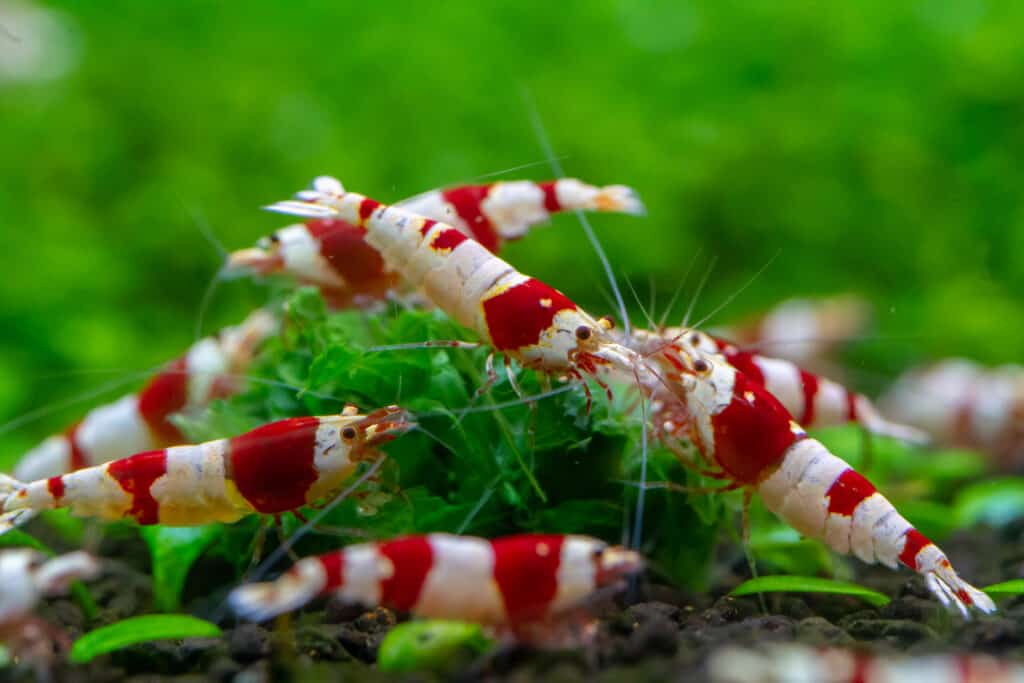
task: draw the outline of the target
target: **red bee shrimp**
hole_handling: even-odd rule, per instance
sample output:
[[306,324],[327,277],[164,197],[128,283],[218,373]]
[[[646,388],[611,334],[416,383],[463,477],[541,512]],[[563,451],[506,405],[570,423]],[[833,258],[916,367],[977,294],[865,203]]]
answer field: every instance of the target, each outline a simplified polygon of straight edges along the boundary
[[818,648],[789,644],[774,644],[760,649],[749,649],[730,646],[719,649],[710,658],[708,668],[710,683],[792,683],[797,681],[821,683],[1024,683],[1024,667],[1017,662],[997,659],[988,655],[954,654],[939,654],[884,656],[838,648]]
[[241,586],[232,592],[229,602],[241,617],[261,621],[300,607],[318,597],[334,594],[347,602],[371,606],[379,605],[421,617],[469,621],[523,637],[532,626],[576,618],[599,588],[618,589],[626,576],[641,571],[643,563],[638,553],[585,536],[524,534],[491,540],[437,533],[421,536],[410,536],[384,542],[353,545],[338,551],[301,560],[275,581]]
[[[536,183],[531,181],[504,181],[481,185],[468,185],[433,191],[399,202],[396,206],[407,211],[449,224],[496,254],[504,242],[522,238],[531,226],[548,220],[552,213],[574,210],[592,210],[640,214],[645,210],[633,190],[621,185],[597,187],[567,178]],[[398,284],[399,275],[386,266],[380,254],[364,241],[365,229],[343,219],[322,218],[288,226],[261,240],[255,248],[239,250],[229,256],[228,270],[251,270],[261,274],[285,272],[306,283],[318,286],[330,304],[336,308],[371,303],[381,299]]]
[[474,330],[500,353],[527,368],[566,375],[582,380],[585,374],[597,378],[599,369],[613,367],[630,372],[640,357],[614,340],[608,332],[613,327],[610,318],[595,319],[558,290],[538,280],[526,276],[454,227],[347,191],[334,178],[320,177],[314,181],[314,190],[299,192],[297,201],[278,202],[266,208],[273,211],[313,217],[342,219],[366,230],[365,241],[381,255],[387,267],[421,289],[431,301],[463,325]]
[[72,581],[93,578],[99,574],[100,566],[96,559],[84,552],[79,551],[51,558],[35,550],[18,548],[0,551],[0,641],[10,647],[16,656],[36,660],[43,660],[51,653],[54,641],[67,645],[66,635],[32,615],[32,611],[43,598],[64,593]]
[[1019,469],[1024,463],[1024,368],[1015,364],[988,369],[966,359],[950,359],[932,365],[912,370],[901,376],[881,400],[880,405],[886,414],[921,428],[941,444],[981,449],[993,455],[1008,469]]
[[72,514],[111,520],[131,518],[143,525],[189,526],[211,522],[234,522],[251,513],[278,515],[317,502],[337,490],[361,462],[376,460],[376,448],[413,427],[405,412],[393,405],[362,416],[350,405],[339,415],[291,418],[272,422],[235,437],[193,445],[149,451],[60,476],[24,483],[0,474],[0,534],[23,523],[42,510],[66,507]]
[[693,442],[709,468],[705,475],[731,482],[724,490],[741,488],[760,493],[766,507],[806,537],[820,540],[837,553],[851,554],[868,563],[879,562],[894,569],[899,562],[922,575],[930,591],[946,606],[954,605],[966,616],[970,606],[989,613],[996,609],[991,599],[958,576],[943,551],[909,524],[870,482],[805,432],[780,402],[761,385],[719,357],[708,356],[679,339],[674,347],[678,353],[665,353],[654,357],[662,363],[662,375],[657,381],[643,380],[660,405],[656,418],[658,429],[669,438],[683,436]]
[[41,479],[121,458],[133,453],[182,443],[187,440],[169,419],[174,414],[199,408],[214,399],[229,396],[241,387],[237,376],[247,367],[257,347],[277,330],[277,320],[267,311],[257,309],[239,326],[226,328],[214,337],[203,338],[194,344],[185,355],[172,362],[150,379],[140,391],[94,409],[62,434],[52,436],[24,455],[14,469],[14,476],[22,481]]
[[839,383],[809,372],[790,361],[745,351],[734,344],[721,338],[692,329],[682,328],[667,328],[657,334],[644,330],[634,330],[633,340],[641,351],[652,352],[673,353],[672,345],[678,340],[685,339],[689,345],[706,354],[720,354],[725,361],[765,388],[806,428],[824,427],[855,423],[872,433],[915,443],[924,443],[930,440],[928,434],[913,427],[894,423],[885,419],[866,396],[849,390]]
[[841,295],[822,299],[790,299],[782,302],[764,314],[742,323],[721,330],[722,336],[749,348],[770,349],[772,356],[782,358],[804,366],[820,367],[827,364],[824,360],[825,356],[843,342],[863,332],[870,318],[870,306],[856,295]]

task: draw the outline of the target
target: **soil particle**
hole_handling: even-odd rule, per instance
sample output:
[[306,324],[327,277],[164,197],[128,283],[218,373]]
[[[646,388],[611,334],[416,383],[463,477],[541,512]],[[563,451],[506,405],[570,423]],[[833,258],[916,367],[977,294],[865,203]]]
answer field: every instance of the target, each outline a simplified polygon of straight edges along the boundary
[[933,599],[924,598],[910,594],[905,594],[891,602],[880,610],[879,615],[885,619],[895,619],[913,621],[924,623],[930,623],[938,619],[943,610],[942,606]]
[[993,653],[999,653],[1020,646],[1024,641],[1021,631],[1022,627],[1016,622],[1010,619],[999,617],[990,617],[983,620],[976,620],[967,625],[960,634],[958,640],[972,650]]
[[901,649],[905,649],[922,641],[938,640],[939,636],[933,629],[926,625],[914,622],[888,619],[853,619],[844,621],[843,625],[849,634],[858,640],[869,641],[877,641]]
[[244,664],[260,659],[269,655],[271,648],[268,631],[255,624],[241,624],[232,630],[228,638],[228,646],[231,657],[237,661]]
[[815,616],[804,619],[797,624],[796,637],[800,642],[814,646],[845,646],[854,644],[855,640],[846,631],[823,618]]
[[241,670],[241,666],[234,660],[227,656],[216,658],[207,669],[207,674],[210,680],[220,683],[227,683],[233,679]]
[[676,653],[681,611],[677,606],[662,603],[642,603],[628,607],[613,623],[611,631],[626,637],[617,639],[611,658],[612,661],[635,662],[650,656],[672,656]]
[[306,625],[299,628],[295,636],[295,647],[298,652],[317,660],[338,661],[351,661],[353,657],[342,643],[341,637],[345,627],[334,624],[325,624],[321,625]]

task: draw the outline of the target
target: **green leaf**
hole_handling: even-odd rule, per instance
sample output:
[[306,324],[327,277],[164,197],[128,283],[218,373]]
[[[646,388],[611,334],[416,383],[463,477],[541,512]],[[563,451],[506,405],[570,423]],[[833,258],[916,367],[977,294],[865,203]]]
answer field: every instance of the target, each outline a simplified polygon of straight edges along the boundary
[[221,526],[216,524],[194,527],[176,527],[154,526],[142,527],[141,533],[150,549],[153,579],[153,593],[155,605],[158,610],[170,612],[179,609],[181,595],[189,570],[202,552],[221,533]]
[[135,644],[160,640],[174,639],[219,637],[222,631],[214,624],[188,615],[148,615],[128,619],[105,626],[85,634],[74,643],[70,652],[71,661],[77,663],[85,663],[98,656]]
[[379,648],[377,663],[379,670],[387,672],[403,672],[424,671],[443,672],[452,670],[486,651],[492,644],[479,625],[459,622],[437,621],[415,621],[401,624],[392,629],[383,640]]
[[875,606],[881,607],[889,603],[890,599],[882,594],[852,583],[817,577],[778,575],[780,576],[764,576],[748,580],[733,590],[730,595],[739,596],[770,592],[789,592],[822,593],[856,596]]
[[982,588],[983,591],[993,596],[1014,596],[1024,594],[1024,579],[1017,579],[995,584]]
[[800,537],[799,533],[789,527],[775,524],[766,529],[759,529],[751,535],[749,546],[752,554],[759,563],[763,561],[788,574],[810,574],[820,572],[833,573],[833,556],[820,542]]
[[30,535],[19,529],[14,528],[0,536],[0,547],[25,547],[33,549],[52,557],[57,554],[47,546]]
[[1002,526],[1024,515],[1024,478],[1008,478],[1004,479],[978,482],[961,491],[954,502],[955,519],[960,526],[971,526],[982,522],[996,526]]

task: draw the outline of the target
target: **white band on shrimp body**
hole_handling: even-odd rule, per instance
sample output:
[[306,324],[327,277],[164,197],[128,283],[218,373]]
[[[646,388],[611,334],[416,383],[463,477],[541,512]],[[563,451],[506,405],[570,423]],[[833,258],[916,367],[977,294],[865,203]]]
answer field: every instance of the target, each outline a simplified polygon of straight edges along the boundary
[[217,521],[226,522],[236,521],[252,510],[250,506],[240,507],[238,499],[229,496],[226,485],[225,461],[229,455],[229,440],[223,439],[192,446],[181,446],[167,449],[167,462],[165,474],[156,479],[150,488],[150,493],[157,502],[160,523],[181,526]]
[[523,236],[531,225],[545,221],[550,215],[545,207],[545,196],[543,190],[531,181],[510,181],[496,183],[481,203],[480,207],[482,212],[490,221],[502,238],[513,239]]
[[373,606],[379,604],[381,593],[381,582],[391,577],[395,570],[389,559],[379,553],[376,546],[372,544],[350,546],[345,550],[344,565],[344,583],[337,593],[344,601],[364,605]]
[[138,411],[138,398],[134,395],[127,395],[113,403],[96,408],[86,416],[75,431],[75,438],[89,465],[93,465],[107,462],[151,449],[155,447],[149,427]]
[[187,406],[199,406],[210,400],[211,390],[215,381],[229,371],[229,360],[220,343],[215,338],[207,337],[195,343],[189,350],[186,356],[185,371],[187,375]]
[[549,608],[549,614],[554,615],[577,606],[588,596],[592,594],[596,587],[597,566],[594,559],[594,553],[605,545],[603,543],[577,536],[565,537],[561,550],[561,556],[557,574],[557,592]]
[[279,241],[279,251],[284,261],[286,271],[303,280],[333,287],[345,287],[345,282],[330,266],[320,251],[320,242],[312,236],[305,224],[294,224],[281,229],[275,233]]
[[485,624],[499,624],[505,621],[505,611],[502,597],[494,580],[494,552],[491,544],[485,540],[461,537],[445,534],[432,534],[427,537],[432,550],[432,565],[423,583],[418,600],[413,610],[419,616],[429,618],[454,618]]

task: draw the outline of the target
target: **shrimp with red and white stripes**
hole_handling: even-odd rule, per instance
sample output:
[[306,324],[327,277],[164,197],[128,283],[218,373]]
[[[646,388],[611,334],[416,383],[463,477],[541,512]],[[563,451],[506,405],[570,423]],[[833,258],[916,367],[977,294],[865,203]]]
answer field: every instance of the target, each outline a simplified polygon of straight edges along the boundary
[[620,588],[624,578],[641,570],[644,564],[638,553],[587,536],[523,534],[493,540],[437,533],[423,536],[410,536],[384,542],[353,545],[332,553],[301,560],[275,581],[241,586],[232,592],[229,602],[241,617],[261,621],[300,607],[318,597],[334,594],[347,602],[371,606],[379,605],[425,618],[451,619],[473,622],[520,637],[529,637],[532,627],[577,617],[597,590]]
[[846,294],[820,299],[787,299],[762,315],[717,331],[722,336],[744,347],[770,351],[771,355],[820,371],[822,365],[830,365],[825,359],[837,346],[863,332],[871,319],[871,306],[857,295]]
[[429,299],[461,324],[476,331],[496,351],[516,361],[524,367],[583,380],[584,374],[598,379],[599,370],[612,367],[628,373],[640,360],[639,356],[613,339],[609,332],[613,325],[609,318],[596,319],[551,286],[523,274],[454,227],[343,189],[341,182],[329,177],[318,177],[311,190],[298,193],[298,199],[272,204],[268,210],[311,217],[340,219],[365,229],[365,242],[379,252],[388,268],[401,274],[407,282],[419,286]]
[[67,636],[52,626],[33,616],[32,611],[43,598],[65,593],[71,581],[94,578],[99,574],[100,566],[96,559],[84,552],[78,551],[50,558],[37,550],[19,548],[0,551],[0,642],[10,648],[17,657],[43,661],[51,653],[55,642],[67,645]]
[[[396,206],[410,212],[449,224],[496,254],[505,242],[523,237],[531,226],[548,220],[551,214],[564,211],[587,210],[641,214],[645,210],[633,189],[620,185],[597,187],[569,178],[548,181],[504,181],[487,184],[459,186],[428,192],[400,202]],[[289,274],[305,283],[318,286],[329,303],[336,308],[371,303],[381,299],[399,283],[399,275],[385,265],[381,255],[364,241],[365,229],[347,220],[328,218],[288,226],[261,240],[256,247],[237,251],[228,256],[228,272],[253,271],[264,275],[281,272]]]
[[95,408],[65,432],[48,438],[24,455],[14,469],[14,476],[21,480],[42,479],[121,458],[133,453],[183,443],[187,440],[169,418],[174,414],[198,409],[214,399],[229,396],[242,388],[239,376],[249,364],[257,348],[277,330],[277,321],[270,312],[260,309],[249,315],[240,325],[222,330],[215,336],[204,338],[194,344],[185,355],[170,363],[148,381],[138,393],[125,396],[115,402]]
[[376,448],[413,427],[406,413],[394,405],[360,416],[354,406],[348,406],[341,414],[316,417],[297,417],[272,422],[235,437],[141,453],[101,465],[24,484],[0,474],[0,534],[29,520],[38,511],[65,507],[73,514],[111,520],[130,518],[143,525],[191,526],[210,522],[233,522],[251,513],[278,515],[318,501],[338,489],[360,463],[379,458]]
[[1024,367],[1015,365],[987,368],[967,359],[951,359],[909,371],[900,377],[880,401],[880,406],[885,414],[918,427],[932,435],[937,442],[945,445],[975,448],[992,454],[1005,469],[1020,469],[1024,464]]
[[769,391],[719,356],[705,354],[681,339],[673,345],[674,352],[649,356],[661,364],[659,378],[642,380],[657,402],[656,426],[667,439],[685,437],[694,444],[708,467],[704,475],[730,482],[725,488],[758,492],[767,508],[805,536],[821,540],[835,552],[851,553],[867,563],[879,562],[894,569],[899,562],[922,575],[930,591],[945,605],[955,605],[965,616],[971,606],[988,613],[996,609],[991,599],[958,576],[943,551],[909,524],[872,484],[805,431]]
[[643,352],[673,353],[672,344],[683,338],[691,346],[707,354],[720,354],[728,363],[765,388],[779,400],[800,425],[806,428],[826,427],[854,423],[861,425],[871,433],[895,438],[912,443],[924,443],[930,440],[928,434],[914,427],[895,423],[885,419],[866,396],[851,391],[839,383],[809,372],[790,361],[746,351],[729,341],[694,329],[680,328],[667,328],[657,333],[646,330],[635,330],[633,334],[634,347]]
[[960,654],[876,655],[849,649],[812,647],[790,644],[773,644],[757,649],[728,646],[717,650],[708,661],[709,683],[792,683],[796,682],[819,683],[1024,683],[1024,666],[1017,662],[980,654]]

